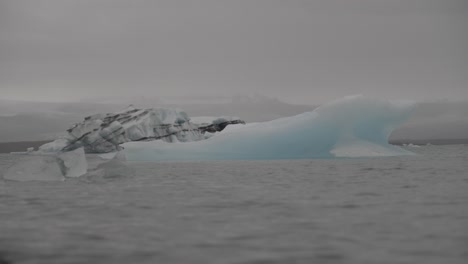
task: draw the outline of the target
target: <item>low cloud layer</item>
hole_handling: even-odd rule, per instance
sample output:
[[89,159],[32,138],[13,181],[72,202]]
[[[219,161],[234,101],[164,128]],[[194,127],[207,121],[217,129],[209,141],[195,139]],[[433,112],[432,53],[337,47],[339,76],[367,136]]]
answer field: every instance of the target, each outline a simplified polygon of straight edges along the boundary
[[468,5],[465,0],[382,0],[278,1],[234,1],[212,0],[197,1],[89,0],[2,0],[0,6],[0,99],[12,99],[54,101],[74,101],[95,96],[196,95],[203,94],[228,95],[254,92],[274,96],[293,103],[319,103],[349,94],[362,94],[379,97],[430,100],[442,98],[468,100]]

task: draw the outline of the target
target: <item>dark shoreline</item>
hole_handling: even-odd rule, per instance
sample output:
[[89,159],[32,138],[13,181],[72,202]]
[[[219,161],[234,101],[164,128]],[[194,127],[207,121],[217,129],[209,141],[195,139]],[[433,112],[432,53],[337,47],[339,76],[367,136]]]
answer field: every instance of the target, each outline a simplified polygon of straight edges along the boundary
[[27,148],[33,147],[37,151],[38,147],[44,144],[51,142],[50,140],[46,141],[31,141],[11,142],[0,142],[0,153],[22,152],[23,152],[27,150]]
[[389,143],[393,145],[405,145],[409,144],[420,145],[429,145],[427,144],[434,145],[451,145],[468,144],[468,139],[397,139],[395,140],[390,140]]

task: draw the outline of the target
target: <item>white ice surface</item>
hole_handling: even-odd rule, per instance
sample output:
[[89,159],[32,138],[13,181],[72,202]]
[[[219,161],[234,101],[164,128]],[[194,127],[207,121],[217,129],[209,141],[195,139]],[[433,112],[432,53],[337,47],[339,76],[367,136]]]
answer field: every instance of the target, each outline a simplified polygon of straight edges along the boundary
[[88,166],[84,150],[83,148],[80,148],[69,152],[65,152],[61,153],[57,156],[59,164],[62,170],[62,173],[67,177],[79,177],[87,173]]
[[60,138],[52,142],[47,143],[39,147],[39,148],[38,152],[47,153],[57,153],[59,152],[70,143],[69,142],[66,138]]
[[10,167],[7,171],[2,177],[7,180],[20,181],[59,181],[64,179],[62,172],[55,156],[47,155],[21,155],[17,163]]
[[[86,178],[90,180],[99,180],[115,178],[120,178],[131,177],[135,176],[135,172],[133,168],[127,164],[126,158],[124,154],[120,152],[118,153],[113,153],[114,157],[104,162],[100,162],[95,168],[91,170],[86,174]],[[102,158],[101,155],[98,156]]]
[[383,145],[377,144],[367,141],[354,140],[348,143],[338,144],[329,152],[336,157],[345,157],[349,158],[356,157],[375,157],[394,156],[398,156],[404,154],[411,154],[413,153],[402,152],[402,149],[400,147],[391,145]]
[[52,181],[63,180],[67,177],[79,177],[84,175],[87,173],[88,165],[83,147],[73,151],[67,152],[52,153],[34,152],[29,152],[17,153],[18,161],[4,173],[3,178],[8,180],[21,181]]
[[111,152],[109,153],[99,154],[98,156],[103,159],[106,160],[110,160],[114,158],[116,156],[117,152]]
[[129,161],[205,160],[291,159],[379,156],[389,156],[410,154],[406,150],[388,144],[388,138],[392,130],[397,127],[408,118],[414,108],[414,104],[407,102],[395,102],[368,98],[361,96],[350,96],[324,105],[311,112],[307,112],[296,116],[274,120],[269,122],[250,124],[239,127],[229,127],[224,131],[204,141],[169,144],[161,141],[145,142],[130,142],[123,144],[125,154]]

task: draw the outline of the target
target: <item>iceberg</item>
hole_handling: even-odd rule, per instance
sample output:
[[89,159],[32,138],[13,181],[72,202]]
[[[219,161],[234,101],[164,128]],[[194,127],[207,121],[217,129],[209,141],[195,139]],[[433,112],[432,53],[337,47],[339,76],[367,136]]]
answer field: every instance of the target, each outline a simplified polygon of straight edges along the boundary
[[240,160],[295,159],[384,156],[410,155],[411,152],[388,143],[389,134],[408,118],[414,108],[414,104],[410,102],[373,99],[362,96],[350,96],[321,106],[312,111],[291,117],[283,118],[267,122],[230,127],[205,140],[182,143],[169,143],[161,140],[148,142],[129,142],[122,144],[124,154],[128,161],[178,161],[201,160]]
[[57,158],[53,156],[45,155],[24,155],[19,158],[19,161],[9,168],[3,175],[3,179],[7,180],[18,181],[61,181],[65,179],[63,175],[62,171],[57,162]]
[[108,179],[113,179],[133,177],[135,176],[135,171],[132,167],[127,165],[126,159],[122,152],[113,153],[113,157],[107,160],[111,155],[107,155],[103,157],[99,156],[102,159],[107,159],[103,162],[98,164],[97,167],[91,170],[85,175],[85,179],[89,181],[102,181]]
[[19,158],[17,162],[6,171],[3,176],[3,179],[15,181],[60,181],[72,177],[79,177],[85,175],[88,169],[88,165],[83,147],[73,151],[65,152],[51,153],[31,152],[17,153]]
[[67,177],[79,177],[87,173],[88,165],[83,147],[75,150],[67,152],[60,153],[57,157],[57,161],[61,169],[63,175]]
[[47,153],[52,153],[72,151],[79,148],[83,147],[86,153],[109,153],[121,150],[120,145],[125,142],[142,141],[144,142],[158,140],[166,142],[187,142],[203,140],[215,133],[221,131],[227,126],[231,124],[246,124],[242,120],[230,118],[215,118],[209,122],[201,124],[192,123],[186,112],[179,109],[154,108],[146,109],[137,109],[132,106],[120,112],[104,114],[98,114],[86,117],[81,123],[77,123],[67,130],[67,136],[41,146],[38,152]]

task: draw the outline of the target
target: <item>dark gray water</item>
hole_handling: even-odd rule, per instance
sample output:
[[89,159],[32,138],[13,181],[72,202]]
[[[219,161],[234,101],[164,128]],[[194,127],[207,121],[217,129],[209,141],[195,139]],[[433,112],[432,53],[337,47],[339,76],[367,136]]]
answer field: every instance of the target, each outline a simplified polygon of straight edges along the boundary
[[[22,182],[0,181],[0,263],[258,263],[468,263],[468,145],[414,148],[420,155],[409,157],[362,159],[278,161],[243,161],[135,164],[136,176],[110,179],[79,179],[62,182]],[[0,174],[18,157],[0,154]]]

